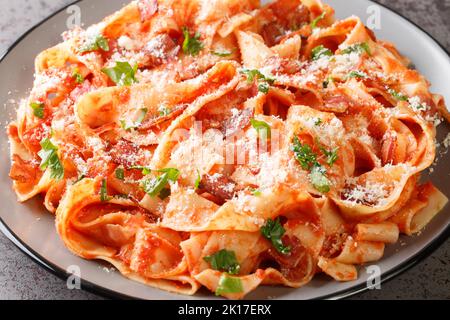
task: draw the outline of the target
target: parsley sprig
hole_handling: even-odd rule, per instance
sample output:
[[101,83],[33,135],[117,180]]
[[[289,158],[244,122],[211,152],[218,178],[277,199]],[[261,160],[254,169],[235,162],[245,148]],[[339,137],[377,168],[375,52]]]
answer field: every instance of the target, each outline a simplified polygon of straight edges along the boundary
[[[293,145],[291,147],[292,150],[296,159],[304,170],[310,171],[310,178],[311,182],[315,189],[322,193],[328,193],[330,190],[330,182],[327,177],[327,172],[325,168],[319,163],[317,154],[313,152],[312,148],[306,144],[302,144],[298,138],[294,137],[293,141]],[[338,147],[332,150],[328,150],[321,146],[320,145],[320,150],[326,157],[326,162],[330,167],[336,162],[338,158],[338,153],[337,155]]]
[[226,272],[233,275],[238,274],[240,270],[240,266],[238,262],[234,251],[223,249],[209,256],[205,256],[203,259],[211,265],[212,269]]
[[243,74],[247,77],[247,81],[248,83],[252,83],[256,80],[258,83],[258,91],[266,94],[270,91],[270,86],[274,84],[275,83],[275,79],[269,76],[266,76],[258,70],[256,69],[244,69],[240,71]]
[[183,30],[184,39],[182,47],[183,52],[192,56],[197,56],[204,47],[204,45],[200,40],[201,36],[200,33],[196,32],[193,37],[192,35],[191,37],[191,33],[187,27],[184,27]]
[[333,56],[333,55],[332,51],[322,45],[319,45],[312,50],[311,55],[311,60],[316,61],[323,57],[329,56]]
[[75,81],[76,83],[81,84],[83,83],[85,79],[82,74],[81,74],[77,68],[76,68],[73,70],[72,77]]
[[127,130],[125,131],[130,131],[131,129],[135,129],[139,127],[142,123],[146,116],[148,112],[148,109],[146,108],[142,108],[138,110],[138,114],[136,120],[134,121],[120,120],[121,125],[122,129]]
[[101,184],[100,193],[100,200],[103,202],[109,201],[112,198],[108,196],[107,191],[107,183],[106,179],[103,179]]
[[241,281],[240,278],[235,277],[231,277],[226,274],[222,274],[219,280],[215,293],[217,296],[220,295],[234,293],[239,293],[243,292],[243,286]]
[[222,51],[214,50],[210,50],[211,54],[221,57],[226,57],[230,56],[234,53],[234,49],[233,51],[228,51],[224,50]]
[[316,29],[318,26],[317,26],[320,21],[323,20],[326,14],[326,12],[324,12],[316,18],[311,22],[311,27],[312,29]]
[[40,169],[43,170],[50,169],[51,174],[50,177],[56,180],[60,180],[64,178],[64,168],[58,156],[58,147],[51,142],[49,138],[44,138],[40,143],[42,149],[38,153],[38,155],[41,159]]
[[282,237],[286,231],[282,225],[279,218],[274,220],[270,219],[267,220],[265,225],[260,229],[261,233],[266,239],[270,240],[277,251],[285,255],[290,253],[291,249],[289,246],[285,246],[282,241]]
[[358,53],[362,53],[364,52],[371,56],[371,51],[369,46],[367,42],[362,42],[364,43],[360,43],[352,45],[341,51],[342,54],[350,54],[354,52]]
[[40,102],[32,102],[31,101],[30,106],[33,110],[33,113],[35,117],[42,119],[44,118],[45,111],[45,107],[44,103]]
[[128,62],[123,62],[117,61],[115,67],[104,68],[100,70],[107,75],[113,82],[119,86],[129,86],[138,82],[135,77],[138,67],[137,63],[133,68]]
[[115,171],[115,177],[118,179],[123,181],[125,178],[124,173],[124,169],[119,167]]
[[163,199],[168,196],[166,188],[167,184],[171,181],[173,182],[177,181],[180,174],[180,170],[173,168],[168,168],[164,169],[155,171],[163,174],[151,179],[146,179],[142,181],[142,186],[144,190],[149,196],[154,197],[158,196]]
[[251,119],[250,121],[253,128],[257,131],[258,135],[260,138],[269,139],[271,138],[271,128],[269,124],[263,121],[260,121],[255,119]]
[[92,51],[97,51],[101,49],[102,50],[106,52],[108,52],[110,49],[108,41],[103,35],[97,35],[97,36],[92,39],[92,40],[88,42],[78,50],[80,54],[81,53]]
[[353,78],[365,79],[367,78],[367,74],[361,71],[357,70],[356,71],[352,71],[348,74],[346,78],[348,79]]
[[393,89],[389,89],[388,91],[396,100],[401,101],[408,101],[408,97],[400,92],[396,91]]

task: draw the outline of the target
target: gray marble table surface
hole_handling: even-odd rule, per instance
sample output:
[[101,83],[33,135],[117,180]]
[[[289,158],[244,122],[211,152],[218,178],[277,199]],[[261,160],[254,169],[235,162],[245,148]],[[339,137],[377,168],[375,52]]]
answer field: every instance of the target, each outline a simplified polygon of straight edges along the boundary
[[[13,245],[4,235],[0,233],[0,299],[100,299],[102,298],[82,290],[68,290],[65,281],[61,280],[40,267]],[[413,268],[392,280],[383,284],[381,290],[375,290],[356,295],[351,299],[450,299],[450,240],[448,240],[430,256]],[[74,0],[0,0],[0,56],[26,31],[40,21],[60,8],[72,2]],[[432,35],[450,52],[450,0],[378,0],[382,3],[407,17],[419,25]]]

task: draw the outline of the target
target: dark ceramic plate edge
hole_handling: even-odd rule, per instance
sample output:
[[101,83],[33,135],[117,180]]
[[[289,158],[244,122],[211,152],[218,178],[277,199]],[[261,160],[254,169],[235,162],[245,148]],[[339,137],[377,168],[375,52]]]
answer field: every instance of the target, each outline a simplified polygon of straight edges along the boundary
[[[409,259],[393,268],[393,269],[382,274],[381,282],[385,283],[413,267],[433,253],[436,250],[450,237],[450,224],[445,230],[425,247]],[[8,231],[15,241],[11,240],[17,248],[23,252],[33,261],[51,273],[63,280],[66,280],[68,275],[64,270],[44,258],[30,247],[17,236],[0,217],[0,224]],[[81,288],[87,291],[107,298],[116,299],[133,299],[135,298],[106,288],[83,279],[81,279]],[[315,300],[326,299],[344,299],[369,290],[365,283],[347,289],[315,298]],[[0,59],[1,64],[5,58],[20,42],[34,30],[50,19],[66,9],[70,6],[84,0],[76,0],[60,9],[35,25],[18,38],[6,51]],[[422,31],[436,43],[450,57],[450,53],[445,47],[423,28],[408,18],[386,6],[386,5],[376,2],[376,4],[381,6],[407,21]]]

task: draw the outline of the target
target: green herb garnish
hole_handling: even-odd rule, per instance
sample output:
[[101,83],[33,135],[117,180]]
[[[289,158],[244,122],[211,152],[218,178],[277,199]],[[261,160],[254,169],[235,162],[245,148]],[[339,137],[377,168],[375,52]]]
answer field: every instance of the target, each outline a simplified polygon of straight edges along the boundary
[[323,57],[328,56],[333,56],[333,55],[332,51],[322,45],[320,45],[318,46],[312,50],[311,55],[311,59],[314,61],[318,60]]
[[349,73],[346,78],[348,79],[351,78],[360,78],[364,79],[368,77],[367,76],[364,72],[360,71],[353,71]]
[[393,89],[389,89],[388,91],[396,100],[401,101],[408,101],[408,97],[405,95],[399,92],[398,92]]
[[277,251],[285,255],[290,253],[291,249],[289,246],[285,246],[282,241],[282,237],[286,232],[284,228],[281,224],[279,218],[275,219],[276,220],[268,219],[266,223],[260,230],[262,234],[266,239],[270,240]]
[[115,177],[120,180],[124,180],[124,169],[122,168],[117,168],[115,171]]
[[200,40],[201,35],[198,32],[192,37],[187,27],[184,27],[183,30],[184,39],[182,47],[183,52],[190,55],[195,56],[199,54],[199,53],[204,47],[203,43]]
[[311,23],[311,27],[312,29],[316,29],[317,28],[317,24],[325,17],[326,13],[327,12],[323,12],[321,15],[314,19]]
[[101,35],[98,35],[90,42],[86,44],[78,50],[81,54],[82,53],[90,51],[96,51],[100,49],[107,52],[110,50],[109,46],[108,41],[106,38]]
[[120,120],[121,125],[122,129],[127,130],[125,131],[130,131],[131,129],[135,129],[139,127],[142,123],[145,118],[146,114],[148,113],[148,109],[147,108],[143,108],[138,111],[139,113],[137,118],[136,121],[132,122],[130,122],[126,120]]
[[258,83],[258,91],[266,94],[268,93],[270,89],[270,85],[274,85],[275,79],[271,77],[266,76],[256,69],[244,69],[240,72],[245,75],[246,75],[248,84],[249,83],[253,83],[256,79]]
[[51,174],[51,178],[57,180],[61,180],[64,176],[64,168],[58,156],[58,147],[53,144],[47,137],[40,142],[42,149],[38,153],[38,155],[41,159],[40,169],[45,170],[49,167]]
[[311,171],[310,176],[311,183],[312,183],[315,189],[322,193],[328,193],[330,190],[330,182],[326,176],[326,170],[320,165],[314,165]]
[[363,42],[365,43],[361,43],[352,45],[341,51],[342,54],[349,54],[354,52],[359,53],[361,53],[366,52],[370,57],[371,53],[370,48],[367,42]]
[[327,163],[330,167],[334,165],[334,164],[338,159],[338,148],[336,148],[332,150],[328,150],[323,147],[320,147],[320,148],[322,152],[327,158]]
[[255,119],[251,119],[250,122],[253,127],[257,132],[260,138],[266,139],[267,138],[271,139],[271,129],[270,125],[263,121],[260,121]]
[[310,146],[306,144],[302,145],[300,141],[297,137],[294,137],[293,144],[291,148],[294,153],[296,159],[304,170],[309,170],[317,161],[317,156],[312,150]]
[[107,193],[107,183],[106,179],[103,179],[102,182],[100,190],[100,200],[103,202],[111,200]]
[[156,171],[162,173],[161,175],[152,179],[147,179],[142,181],[142,186],[144,190],[149,196],[154,197],[160,194],[160,193],[166,186],[170,181],[174,182],[177,181],[180,173],[178,169],[172,168],[165,168],[167,169],[158,170]]
[[32,102],[31,101],[30,106],[33,110],[33,112],[34,116],[38,118],[43,119],[44,117],[45,106],[44,103],[40,102]]
[[[330,183],[326,176],[326,171],[323,167],[318,161],[318,157],[312,150],[310,146],[306,144],[302,145],[297,137],[294,137],[293,144],[291,148],[294,153],[296,159],[304,170],[310,170],[310,179],[313,185],[319,192],[326,193],[330,191]],[[337,149],[329,151],[322,147],[320,147],[321,150],[327,158],[327,163],[331,166],[337,161],[338,157],[337,153]]]
[[211,50],[210,52],[214,55],[221,57],[226,57],[230,56],[235,52],[233,51],[221,51]]
[[242,283],[240,279],[235,277],[231,277],[226,274],[222,274],[219,280],[218,285],[215,292],[216,295],[230,294],[235,293],[239,293],[243,292],[243,288]]
[[238,262],[234,251],[231,251],[223,249],[210,256],[205,256],[203,259],[211,265],[212,269],[226,272],[230,274],[239,274],[240,266]]
[[79,84],[82,84],[83,83],[85,79],[81,73],[79,73],[78,69],[74,69],[73,73],[72,74],[72,78],[76,80],[74,81]]
[[194,187],[196,191],[199,187],[201,182],[201,176],[199,171],[197,168],[197,177],[195,181],[194,186]]
[[135,77],[138,67],[137,63],[133,68],[128,62],[123,62],[117,61],[115,66],[110,68],[104,68],[100,70],[107,75],[113,82],[119,86],[129,86],[138,82]]

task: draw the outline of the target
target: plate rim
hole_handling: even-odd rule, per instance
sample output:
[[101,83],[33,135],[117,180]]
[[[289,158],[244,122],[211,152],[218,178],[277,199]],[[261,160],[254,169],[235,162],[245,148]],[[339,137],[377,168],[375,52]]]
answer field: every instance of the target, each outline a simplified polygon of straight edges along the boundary
[[[441,246],[444,242],[450,238],[450,223],[439,235],[413,256],[394,267],[390,270],[381,274],[381,284],[385,283],[391,280],[415,266],[428,257]],[[9,234],[2,233],[26,256],[38,265],[62,280],[66,280],[69,275],[66,271],[45,258],[33,249],[18,236],[14,232],[4,221],[0,215],[0,224]],[[80,277],[81,288],[86,291],[105,298],[116,299],[139,299],[138,297],[134,297],[93,283]],[[13,50],[20,43],[32,32],[43,24],[69,7],[85,0],[75,0],[59,9],[36,24],[26,31],[11,44],[0,58],[0,65],[4,60]],[[357,294],[370,290],[364,283],[346,289],[316,297],[313,300],[335,299],[336,300],[348,298]],[[445,47],[432,35],[422,27],[404,15],[386,6],[385,4],[367,0],[384,8],[417,28],[426,35],[445,52],[450,61],[450,51]]]

